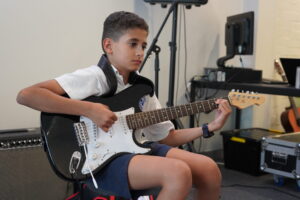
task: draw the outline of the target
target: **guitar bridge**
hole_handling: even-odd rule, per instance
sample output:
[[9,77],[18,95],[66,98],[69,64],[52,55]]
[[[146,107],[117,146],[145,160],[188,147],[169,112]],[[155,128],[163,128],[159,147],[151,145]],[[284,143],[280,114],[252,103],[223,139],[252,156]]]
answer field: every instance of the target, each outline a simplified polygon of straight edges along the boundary
[[73,124],[76,135],[76,136],[79,146],[82,146],[88,143],[89,142],[89,138],[87,128],[85,123],[83,122],[78,122]]

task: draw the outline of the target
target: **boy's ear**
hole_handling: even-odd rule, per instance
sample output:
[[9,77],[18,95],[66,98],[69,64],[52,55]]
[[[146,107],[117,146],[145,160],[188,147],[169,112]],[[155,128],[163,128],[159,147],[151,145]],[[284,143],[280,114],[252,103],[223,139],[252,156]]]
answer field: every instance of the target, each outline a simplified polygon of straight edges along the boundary
[[112,39],[110,38],[105,38],[103,41],[103,45],[104,51],[108,54],[112,54]]

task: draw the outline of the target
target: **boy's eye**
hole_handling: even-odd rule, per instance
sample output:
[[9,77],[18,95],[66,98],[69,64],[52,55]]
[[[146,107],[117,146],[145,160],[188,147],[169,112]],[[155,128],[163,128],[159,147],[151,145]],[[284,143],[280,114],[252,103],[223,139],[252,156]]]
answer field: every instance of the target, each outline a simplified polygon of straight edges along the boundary
[[[129,45],[131,48],[135,48],[138,47],[139,43],[138,45],[138,42],[130,42]],[[147,45],[146,44],[142,45],[141,46],[141,47],[144,51],[147,47]]]
[[133,42],[131,43],[130,44],[131,47],[136,47],[137,45],[137,43]]

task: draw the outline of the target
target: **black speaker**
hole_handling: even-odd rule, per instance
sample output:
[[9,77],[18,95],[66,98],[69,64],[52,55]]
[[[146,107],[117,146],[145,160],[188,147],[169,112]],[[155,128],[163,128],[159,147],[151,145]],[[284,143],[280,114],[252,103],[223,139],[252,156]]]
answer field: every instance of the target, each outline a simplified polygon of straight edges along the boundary
[[46,200],[60,200],[65,199],[73,193],[73,184],[66,182],[58,177],[52,170],[49,162],[42,146],[41,137],[39,128],[32,129],[26,129],[6,130],[0,131],[0,199],[7,200],[5,199],[14,200],[37,200],[41,199]]

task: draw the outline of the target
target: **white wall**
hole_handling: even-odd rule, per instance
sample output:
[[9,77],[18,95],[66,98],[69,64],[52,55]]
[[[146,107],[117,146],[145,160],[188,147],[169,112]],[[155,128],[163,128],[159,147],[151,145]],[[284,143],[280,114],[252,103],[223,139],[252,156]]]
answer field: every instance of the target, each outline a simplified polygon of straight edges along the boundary
[[43,80],[51,79],[61,74],[68,72],[97,63],[102,52],[101,47],[101,42],[102,24],[106,16],[113,11],[120,10],[128,10],[132,11],[134,2],[131,0],[124,0],[120,1],[116,0],[103,1],[95,0],[84,1],[78,0],[28,0],[24,1],[20,0],[10,0],[8,1],[0,1],[0,25],[1,29],[0,34],[0,59],[1,73],[0,77],[1,105],[0,129],[23,128],[34,127],[39,126],[39,113],[28,108],[18,105],[15,100],[18,91],[25,87]]

